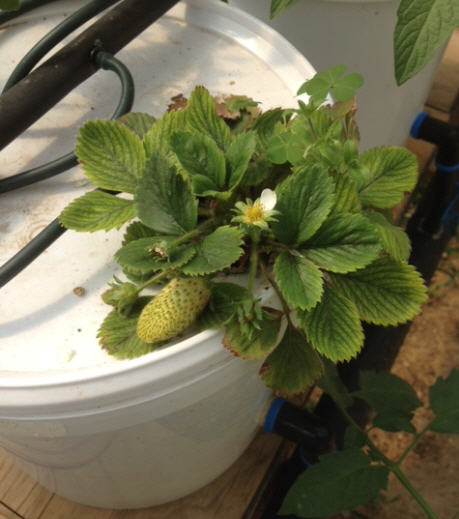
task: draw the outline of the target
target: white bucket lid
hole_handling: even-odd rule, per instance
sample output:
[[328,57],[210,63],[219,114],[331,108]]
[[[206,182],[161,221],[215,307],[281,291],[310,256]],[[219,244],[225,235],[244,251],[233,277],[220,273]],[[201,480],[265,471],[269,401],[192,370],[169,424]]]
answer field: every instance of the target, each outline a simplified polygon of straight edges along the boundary
[[[206,331],[176,344],[133,360],[120,361],[110,358],[97,346],[96,331],[109,309],[99,298],[107,283],[119,270],[112,258],[121,241],[120,232],[86,234],[68,231],[27,268],[0,291],[0,416],[20,416],[24,407],[49,414],[63,407],[68,410],[80,409],[97,398],[100,405],[136,396],[147,383],[150,393],[160,393],[203,375],[203,370],[213,370],[235,361],[220,345],[221,331]],[[316,73],[308,61],[280,35],[248,14],[215,0],[187,0],[178,4],[116,56],[131,69],[136,85],[136,99],[132,110],[161,115],[172,96],[182,93],[186,96],[198,84],[203,84],[214,94],[245,94],[261,102],[262,110],[277,106],[295,106],[295,93],[303,81]],[[56,107],[0,153],[0,171],[10,175],[52,159],[72,149],[77,126],[90,119],[108,117],[118,101],[119,86],[111,73],[101,71],[70,94]],[[1,196],[0,209],[0,263],[6,261],[56,216],[73,199],[92,189],[78,167],[59,176]],[[49,5],[21,17],[24,23],[8,30],[8,36],[0,47],[0,62],[10,64],[0,70],[1,85],[28,46],[57,24],[78,2],[72,0]],[[85,287],[84,297],[78,297],[72,292],[75,287]],[[76,354],[69,363],[62,359],[73,350]]]

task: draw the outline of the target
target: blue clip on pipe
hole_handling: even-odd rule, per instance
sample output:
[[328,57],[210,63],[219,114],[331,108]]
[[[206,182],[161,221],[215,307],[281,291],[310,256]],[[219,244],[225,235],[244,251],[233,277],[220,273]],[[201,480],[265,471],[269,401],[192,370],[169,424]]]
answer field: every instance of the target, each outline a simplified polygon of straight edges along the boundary
[[265,418],[264,425],[264,430],[272,435],[274,432],[274,427],[279,413],[286,401],[283,397],[276,397],[272,402],[269,408]]
[[420,112],[416,117],[411,127],[410,132],[410,136],[416,139],[420,138],[419,137],[419,134],[420,128],[422,124],[429,115],[424,112]]

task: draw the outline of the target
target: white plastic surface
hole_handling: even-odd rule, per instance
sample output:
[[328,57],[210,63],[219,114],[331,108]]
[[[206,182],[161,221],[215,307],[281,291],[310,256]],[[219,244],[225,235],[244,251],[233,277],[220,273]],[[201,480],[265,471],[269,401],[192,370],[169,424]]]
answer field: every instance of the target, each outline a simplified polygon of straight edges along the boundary
[[[68,232],[0,292],[0,444],[39,482],[59,494],[82,503],[109,508],[137,508],[176,499],[206,484],[226,469],[243,452],[256,431],[257,414],[269,394],[257,377],[258,364],[234,358],[221,347],[221,332],[203,332],[164,349],[130,361],[116,361],[105,354],[97,345],[96,330],[108,310],[99,297],[117,268],[111,259],[121,240],[117,232],[86,234]],[[135,110],[160,115],[173,95],[188,94],[196,84],[205,84],[213,94],[228,93],[246,94],[262,102],[262,107],[294,106],[297,87],[315,72],[307,61],[284,39],[252,17],[214,0],[189,0],[179,4],[117,55],[132,71],[136,84]],[[101,71],[66,97],[61,103],[0,154],[0,171],[6,176],[49,160],[72,148],[77,126],[89,119],[108,117],[118,101],[119,85],[111,73]],[[0,207],[0,262],[5,261],[55,217],[68,202],[91,188],[77,167],[66,174],[2,196]],[[68,12],[82,4],[73,0],[48,5],[23,17],[25,23],[10,27],[0,45],[0,62],[9,64],[0,69],[0,84],[4,82],[23,52]],[[85,293],[81,298],[72,293],[75,287],[84,287]]]
[[377,1],[373,0],[302,0],[273,20],[269,20],[269,11],[271,0],[229,0],[229,4],[245,10],[276,29],[307,57],[316,70],[325,70],[337,64],[346,64],[349,72],[358,72],[364,77],[364,86],[357,91],[357,112],[356,119],[361,131],[361,150],[384,145],[403,145],[416,116],[422,109],[442,53],[441,49],[421,72],[400,87],[395,83],[393,56],[393,33],[396,23],[396,12],[400,2],[396,0]]

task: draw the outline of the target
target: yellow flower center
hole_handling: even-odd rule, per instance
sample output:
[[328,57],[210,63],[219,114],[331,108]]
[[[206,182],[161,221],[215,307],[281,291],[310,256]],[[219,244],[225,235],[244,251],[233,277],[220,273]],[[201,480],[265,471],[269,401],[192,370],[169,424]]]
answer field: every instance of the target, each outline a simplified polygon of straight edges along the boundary
[[249,206],[246,211],[244,216],[249,221],[247,222],[254,223],[259,222],[264,220],[265,216],[264,206],[258,201],[256,201],[253,206]]

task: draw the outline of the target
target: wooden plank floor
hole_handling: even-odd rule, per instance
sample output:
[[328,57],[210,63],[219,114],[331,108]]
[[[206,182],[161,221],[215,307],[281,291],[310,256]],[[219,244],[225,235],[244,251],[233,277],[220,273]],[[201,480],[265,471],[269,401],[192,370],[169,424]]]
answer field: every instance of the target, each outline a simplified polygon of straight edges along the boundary
[[[191,519],[241,519],[250,504],[257,500],[270,473],[276,465],[289,451],[289,446],[283,443],[277,438],[260,433],[240,460],[214,482],[197,492],[176,502],[158,507],[133,511],[118,511],[97,509],[72,503],[49,492],[12,464],[7,458],[0,454],[0,519]],[[459,84],[459,29],[457,29],[446,51],[431,92],[427,100],[426,109],[436,117],[447,119],[453,103],[458,102]],[[433,151],[432,146],[409,139],[407,144],[418,156],[421,168],[427,163]],[[249,519],[249,515],[245,515],[245,519]]]

